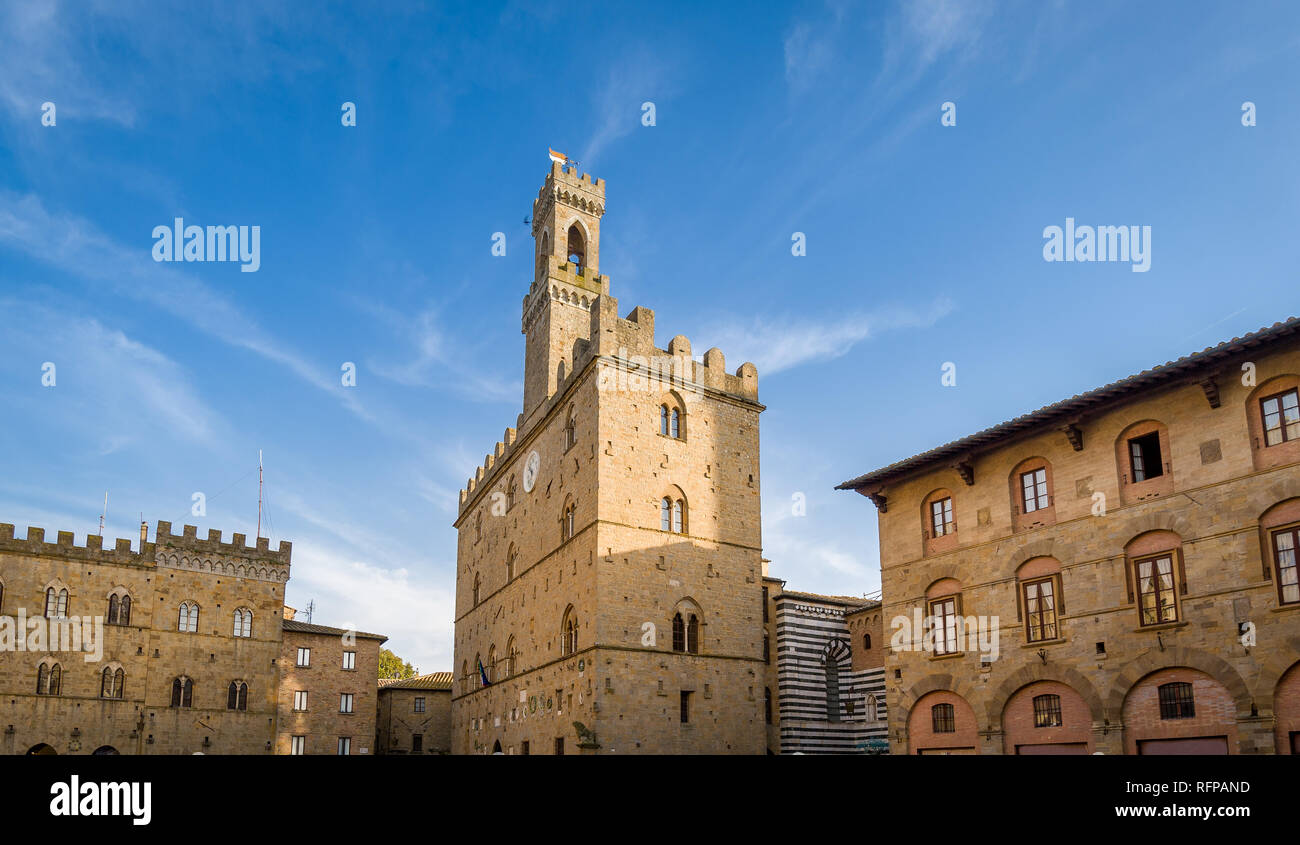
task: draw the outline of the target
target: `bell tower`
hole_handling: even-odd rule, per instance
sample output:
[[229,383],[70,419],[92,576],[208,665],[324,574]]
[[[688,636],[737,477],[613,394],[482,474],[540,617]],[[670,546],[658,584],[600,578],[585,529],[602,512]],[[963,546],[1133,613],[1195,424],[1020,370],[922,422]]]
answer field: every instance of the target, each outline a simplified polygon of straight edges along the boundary
[[590,174],[578,174],[577,168],[554,162],[533,206],[532,233],[535,240],[534,279],[524,300],[521,330],[526,336],[525,381],[523,415],[526,422],[537,407],[554,394],[558,384],[569,375],[578,343],[589,339],[592,308],[600,296],[609,294],[608,277],[599,274],[600,222],[605,210],[605,180],[592,180]]

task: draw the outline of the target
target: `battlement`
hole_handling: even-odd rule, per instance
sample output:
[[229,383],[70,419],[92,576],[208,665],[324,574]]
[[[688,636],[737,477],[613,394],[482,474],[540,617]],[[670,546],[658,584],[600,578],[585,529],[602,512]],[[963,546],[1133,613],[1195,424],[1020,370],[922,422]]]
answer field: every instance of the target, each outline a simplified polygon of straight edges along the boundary
[[103,549],[103,538],[99,535],[87,535],[85,546],[75,546],[74,533],[69,531],[58,531],[56,543],[45,542],[45,529],[28,526],[25,539],[16,538],[14,524],[2,523],[0,527],[0,552],[57,557],[81,561],[139,565],[151,563],[152,544],[146,543],[141,551],[133,551],[130,539],[117,538],[113,548]]
[[288,580],[292,548],[292,542],[281,540],[276,551],[269,550],[269,538],[257,538],[255,546],[247,546],[245,534],[234,533],[230,543],[223,542],[221,531],[209,529],[207,539],[198,539],[196,526],[185,525],[180,535],[173,534],[171,522],[159,521],[157,525],[156,540],[152,545],[157,566],[228,575],[282,583]]
[[[674,336],[665,350],[655,346],[655,311],[638,305],[624,319],[618,316],[618,301],[607,293],[607,277],[602,277],[606,293],[597,299],[577,304],[591,312],[590,340],[578,339],[572,364],[558,382],[554,393],[531,414],[529,419],[544,419],[563,398],[576,378],[580,377],[593,357],[602,357],[612,364],[615,371],[597,375],[604,381],[601,390],[642,389],[655,392],[675,386],[707,390],[731,396],[740,401],[758,404],[758,375],[755,365],[747,361],[732,374],[727,372],[724,353],[716,347],[709,349],[700,361],[693,358],[689,339],[682,335]],[[517,434],[515,429],[507,429],[505,437],[485,459],[459,493],[458,512],[462,513],[484,483],[494,483],[497,466],[505,462],[514,450]],[[522,413],[517,422],[521,430],[525,422]]]
[[682,335],[675,336],[664,350],[657,347],[655,341],[655,314],[652,309],[637,306],[624,319],[617,316],[618,301],[611,297],[603,297],[593,311],[591,335],[595,342],[594,354],[613,362],[616,367],[627,372],[604,375],[626,383],[627,377],[635,377],[634,384],[643,378],[656,385],[665,381],[687,386],[693,385],[730,395],[745,401],[758,403],[758,376],[756,367],[750,362],[743,363],[733,374],[726,372],[725,354],[715,346],[705,352],[702,361],[693,358],[690,340]]
[[230,543],[222,542],[222,532],[218,529],[209,529],[206,539],[198,539],[196,526],[184,525],[181,535],[172,534],[172,523],[160,520],[157,524],[155,545],[159,547],[177,548],[226,556],[236,556],[251,559],[271,561],[288,564],[291,558],[292,542],[281,540],[276,551],[269,550],[269,538],[259,537],[253,547],[246,544],[246,534],[232,533]]
[[549,297],[551,301],[590,310],[598,296],[608,295],[610,288],[609,277],[586,268],[580,274],[574,264],[554,256],[547,256],[548,269],[545,283],[536,280],[522,300],[521,333],[526,334],[529,327],[541,311]]
[[557,162],[552,162],[550,171],[539,194],[539,199],[545,194],[556,188],[580,191],[599,199],[602,205],[605,197],[605,180],[600,178],[593,180],[590,173],[579,173],[576,166],[567,167]]

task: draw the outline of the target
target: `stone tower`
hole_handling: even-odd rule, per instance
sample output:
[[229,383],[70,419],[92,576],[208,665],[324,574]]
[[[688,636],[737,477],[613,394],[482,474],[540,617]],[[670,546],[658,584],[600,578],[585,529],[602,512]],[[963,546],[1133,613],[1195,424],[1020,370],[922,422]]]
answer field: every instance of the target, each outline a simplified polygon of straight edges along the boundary
[[685,337],[675,337],[664,350],[655,345],[653,311],[639,307],[621,319],[606,276],[599,275],[600,224],[605,208],[605,183],[554,163],[534,205],[535,274],[524,302],[525,383],[522,413],[460,493],[452,740],[455,753],[765,753],[762,591],[757,375],[752,363],[727,374],[723,352],[712,348],[697,362]]
[[552,395],[574,361],[576,342],[587,339],[590,326],[589,308],[598,296],[609,293],[608,277],[599,275],[600,220],[604,213],[605,197],[604,179],[593,181],[587,173],[579,177],[574,169],[567,170],[555,161],[533,205],[532,231],[535,242],[534,278],[523,304],[522,331],[526,336],[524,415],[526,421],[539,404]]

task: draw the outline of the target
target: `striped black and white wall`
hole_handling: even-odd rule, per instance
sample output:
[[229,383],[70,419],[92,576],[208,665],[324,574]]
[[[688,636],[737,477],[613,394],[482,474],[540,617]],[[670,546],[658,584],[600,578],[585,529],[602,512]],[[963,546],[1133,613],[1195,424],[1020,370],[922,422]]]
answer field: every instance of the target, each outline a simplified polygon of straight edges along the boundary
[[874,602],[784,593],[776,597],[776,651],[780,713],[780,748],[782,754],[858,754],[887,752],[888,735],[883,668],[852,670],[852,639],[844,616]]

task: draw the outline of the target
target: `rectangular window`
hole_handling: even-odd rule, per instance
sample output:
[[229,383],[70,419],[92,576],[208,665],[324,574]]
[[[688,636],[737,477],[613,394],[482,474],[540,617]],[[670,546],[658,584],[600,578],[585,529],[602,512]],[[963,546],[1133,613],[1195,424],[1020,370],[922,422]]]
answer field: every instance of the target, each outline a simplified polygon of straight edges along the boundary
[[1128,443],[1130,452],[1132,477],[1134,483],[1155,478],[1162,476],[1164,471],[1161,450],[1159,432],[1155,431],[1132,439]]
[[422,743],[423,738],[422,734],[412,734],[412,747],[411,749],[413,753],[423,753]]
[[1021,475],[1023,508],[1024,514],[1047,508],[1049,504],[1048,489],[1045,468],[1040,468]]
[[354,670],[356,653],[353,651],[343,651],[342,668],[345,670]]
[[352,694],[342,693],[344,694],[340,694],[340,713],[349,714],[353,713],[353,707],[354,695]]
[[1172,555],[1164,555],[1160,557],[1137,561],[1137,576],[1141,625],[1151,625],[1177,621],[1177,604],[1175,596],[1175,581]]
[[564,741],[564,737],[557,737],[555,740],[555,755],[564,755],[565,751]]
[[1194,718],[1195,713],[1192,684],[1183,682],[1176,682],[1162,685],[1158,688],[1158,694],[1161,720],[1171,719]]
[[1297,579],[1297,550],[1300,546],[1300,529],[1290,528],[1274,533],[1274,542],[1280,603],[1289,604],[1300,602],[1300,584]]
[[680,691],[680,722],[684,724],[690,722],[690,711],[691,691]]
[[1295,389],[1261,400],[1266,446],[1272,446],[1287,441],[1300,439],[1300,393]]
[[1024,585],[1024,593],[1027,641],[1032,642],[1057,639],[1057,629],[1056,604],[1054,590],[1054,579],[1049,578],[1041,580],[1029,582]]
[[423,697],[416,697],[414,700],[414,712],[418,713],[422,713],[426,712],[426,699]]
[[1054,694],[1046,694],[1033,697],[1034,724],[1036,728],[1053,727],[1058,727],[1062,725],[1060,697]]
[[307,710],[308,696],[308,692],[303,690],[299,690],[294,692],[294,710],[299,712]]
[[948,703],[941,703],[932,706],[932,727],[934,733],[955,733],[955,709],[953,705]]
[[339,737],[338,742],[338,755],[343,756],[350,755],[351,743],[350,737]]
[[310,648],[305,648],[299,647],[297,650],[297,656],[296,667],[309,667],[310,663]]
[[291,737],[291,755],[305,755],[305,736],[296,735]]
[[762,615],[764,624],[769,621],[769,588],[765,586],[762,588],[763,606]]
[[952,498],[948,497],[931,503],[932,528],[934,537],[940,537],[954,532]]
[[956,597],[948,597],[930,602],[930,614],[935,635],[935,654],[941,654],[957,653],[958,649]]

